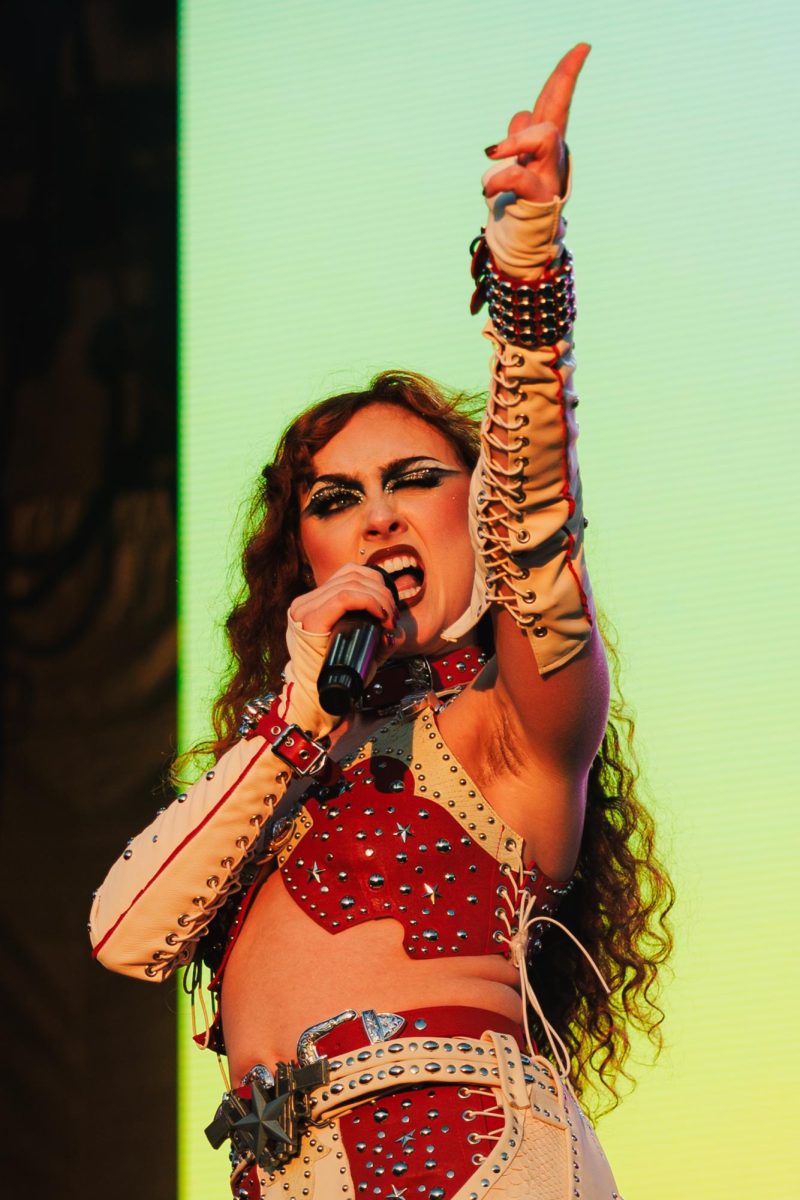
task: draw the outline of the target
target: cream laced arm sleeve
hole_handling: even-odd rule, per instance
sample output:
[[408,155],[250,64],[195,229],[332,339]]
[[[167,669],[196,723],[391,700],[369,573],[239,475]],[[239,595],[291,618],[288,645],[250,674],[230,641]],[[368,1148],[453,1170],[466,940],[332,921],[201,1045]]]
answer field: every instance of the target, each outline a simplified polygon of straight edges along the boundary
[[[481,432],[481,454],[472,480],[470,518],[477,568],[470,611],[444,634],[448,637],[460,636],[491,602],[503,606],[528,635],[539,672],[544,674],[569,662],[589,638],[594,617],[583,547],[584,518],[576,448],[578,430],[575,412],[578,403],[573,384],[574,362],[571,333],[553,345],[525,348],[506,340],[489,320],[484,332],[492,345],[489,398]],[[564,197],[543,205],[505,195],[492,201],[485,236],[496,267],[509,278],[535,284],[553,263],[563,263]]]
[[[238,887],[242,867],[255,850],[261,829],[284,793],[293,775],[285,761],[274,754],[270,743],[258,732],[235,743],[203,777],[158,815],[149,827],[131,841],[94,896],[89,927],[95,957],[109,969],[146,979],[161,980],[192,959],[198,941],[227,896]],[[328,735],[336,720],[320,709],[315,684],[327,649],[328,635],[312,634],[290,619],[286,635],[290,658],[284,673],[286,684],[274,707],[283,722],[296,725],[316,738]]]
[[256,843],[261,827],[287,786],[291,773],[261,736],[235,743],[197,783],[180,796],[128,845],[93,898],[89,929],[95,957],[107,968],[144,979],[162,980],[192,958],[197,941],[228,894],[238,886],[238,874]]

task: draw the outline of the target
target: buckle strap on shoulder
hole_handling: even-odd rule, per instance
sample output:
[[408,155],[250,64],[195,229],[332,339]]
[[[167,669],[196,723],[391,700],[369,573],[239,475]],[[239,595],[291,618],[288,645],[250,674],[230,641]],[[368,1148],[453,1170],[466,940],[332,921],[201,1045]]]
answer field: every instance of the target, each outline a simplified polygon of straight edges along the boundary
[[275,738],[271,742],[271,751],[291,768],[297,776],[320,775],[324,773],[327,764],[331,767],[335,766],[328,757],[325,747],[312,739],[295,724],[287,724],[270,720],[269,725],[269,733]]
[[286,721],[278,713],[280,697],[270,694],[250,702],[245,710],[241,730],[246,739],[261,735],[269,742],[272,752],[289,767],[293,774],[302,777],[311,776],[327,787],[341,776],[341,767],[331,759],[323,742],[315,740],[297,725]]

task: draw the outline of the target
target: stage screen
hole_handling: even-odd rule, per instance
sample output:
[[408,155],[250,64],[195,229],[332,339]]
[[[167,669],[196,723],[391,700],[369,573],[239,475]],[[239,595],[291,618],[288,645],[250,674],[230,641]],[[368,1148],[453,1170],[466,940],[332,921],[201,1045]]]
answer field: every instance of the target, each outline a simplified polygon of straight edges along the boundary
[[[483,222],[482,147],[498,140],[511,113],[530,104],[558,56],[578,40],[594,44],[574,101],[568,136],[575,165],[567,241],[575,256],[579,311],[576,339],[588,556],[596,595],[620,634],[624,693],[635,712],[645,782],[678,891],[675,964],[664,989],[666,1051],[599,1130],[625,1197],[788,1197],[793,1191],[797,957],[792,884],[797,835],[796,633],[798,472],[797,329],[791,286],[798,277],[797,16],[794,4],[676,2],[657,6],[580,0],[560,8],[519,0],[345,0],[340,5],[314,0],[192,0],[181,7],[181,745],[206,735],[222,664],[222,625],[237,581],[238,519],[282,428],[302,407],[327,394],[361,386],[379,369],[404,366],[466,391],[486,388],[489,348],[469,310],[468,244]],[[226,1153],[212,1151],[203,1136],[223,1090],[213,1053],[194,1048],[183,1009],[180,1042],[180,1200],[217,1200],[227,1192]]]

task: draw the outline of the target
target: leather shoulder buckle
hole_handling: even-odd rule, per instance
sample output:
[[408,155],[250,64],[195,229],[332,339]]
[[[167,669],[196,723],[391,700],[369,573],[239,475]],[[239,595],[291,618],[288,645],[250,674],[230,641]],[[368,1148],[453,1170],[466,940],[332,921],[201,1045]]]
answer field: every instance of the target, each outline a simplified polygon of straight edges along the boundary
[[271,748],[274,754],[290,767],[295,774],[301,776],[314,776],[321,773],[330,761],[324,746],[308,737],[296,724],[285,726],[271,744]]

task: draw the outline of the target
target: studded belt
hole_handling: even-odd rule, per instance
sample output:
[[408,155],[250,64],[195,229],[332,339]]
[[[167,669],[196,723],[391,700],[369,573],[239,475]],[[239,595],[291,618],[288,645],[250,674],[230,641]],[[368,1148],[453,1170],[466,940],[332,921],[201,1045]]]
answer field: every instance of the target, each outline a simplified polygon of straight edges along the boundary
[[[458,1006],[411,1010],[399,1014],[347,1011],[304,1031],[298,1042],[298,1062],[278,1065],[274,1074],[265,1066],[255,1066],[245,1078],[245,1086],[225,1095],[216,1117],[205,1133],[215,1148],[230,1136],[236,1165],[234,1175],[243,1181],[248,1173],[282,1171],[300,1153],[304,1138],[360,1103],[384,1091],[436,1082],[509,1090],[513,1081],[518,1103],[527,1103],[526,1090],[542,1074],[541,1086],[556,1094],[548,1063],[519,1054],[520,1027],[508,1019],[480,1009]],[[258,1195],[246,1186],[234,1194],[243,1196]],[[493,1026],[500,1027],[490,1034],[483,1032]]]
[[[298,1153],[280,1162],[270,1156],[251,1152],[237,1160],[231,1182],[237,1200],[301,1200],[305,1197],[357,1200],[342,1141],[339,1118],[385,1092],[445,1083],[483,1093],[488,1090],[496,1094],[495,1109],[505,1119],[502,1129],[492,1137],[493,1149],[480,1160],[473,1174],[452,1200],[506,1200],[523,1195],[540,1194],[544,1178],[553,1183],[552,1200],[564,1200],[574,1194],[553,1182],[581,1175],[581,1157],[578,1152],[580,1110],[574,1110],[553,1066],[544,1059],[524,1056],[511,1036],[489,1031],[481,1038],[400,1037],[362,1046],[336,1059],[322,1059],[300,1071],[321,1071],[324,1081],[308,1091],[307,1121]],[[250,1125],[254,1134],[259,1126],[275,1148],[274,1125],[276,1098],[255,1104]],[[612,1200],[614,1189],[585,1190],[586,1200]]]
[[[541,1090],[557,1096],[552,1068],[545,1061],[520,1054],[518,1046],[510,1036],[493,1032],[484,1039],[467,1038],[405,1037],[363,1047],[339,1058],[328,1061],[329,1079],[314,1092],[311,1102],[311,1113],[315,1121],[339,1115],[366,1097],[371,1097],[383,1091],[422,1084],[432,1081],[501,1089],[522,1104],[527,1104],[527,1088],[541,1076]],[[554,1103],[552,1112],[545,1114],[559,1124],[561,1118]]]
[[[347,1163],[338,1118],[384,1092],[444,1083],[495,1094],[494,1107],[504,1120],[503,1130],[491,1135],[494,1146],[451,1200],[511,1200],[522,1195],[546,1194],[554,1200],[581,1195],[582,1200],[620,1200],[613,1176],[592,1128],[553,1065],[542,1057],[525,1055],[512,1034],[491,1030],[491,1024],[508,1024],[503,1019],[480,1010],[454,1008],[411,1011],[403,1014],[345,1013],[306,1031],[306,1063],[279,1064],[275,1077],[263,1066],[250,1072],[247,1104],[243,1092],[228,1094],[225,1099],[236,1104],[229,1114],[234,1152],[231,1184],[236,1200],[357,1199]],[[451,1035],[458,1014],[464,1024],[490,1025],[479,1037]],[[403,1022],[403,1035],[376,1036],[391,1019]],[[352,1045],[362,1028],[373,1041]]]

